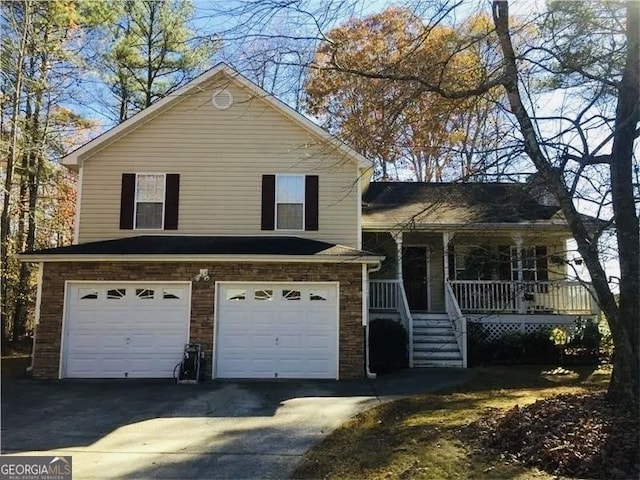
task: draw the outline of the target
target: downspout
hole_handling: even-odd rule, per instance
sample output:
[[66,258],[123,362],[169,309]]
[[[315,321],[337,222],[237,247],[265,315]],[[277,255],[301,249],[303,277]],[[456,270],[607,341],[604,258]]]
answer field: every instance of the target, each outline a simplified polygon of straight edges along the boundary
[[36,302],[34,316],[35,316],[34,323],[33,337],[32,341],[31,364],[26,370],[29,373],[33,372],[34,367],[35,355],[35,350],[37,329],[40,322],[40,316],[42,293],[43,273],[43,269],[44,265],[42,261],[38,265],[37,281],[37,285]]
[[363,309],[362,313],[363,317],[363,322],[365,330],[365,369],[367,378],[374,379],[378,376],[370,370],[369,332],[369,307],[368,303],[369,295],[369,274],[379,271],[382,267],[382,262],[379,262],[369,270],[369,265],[363,264],[362,286],[363,298],[362,303]]

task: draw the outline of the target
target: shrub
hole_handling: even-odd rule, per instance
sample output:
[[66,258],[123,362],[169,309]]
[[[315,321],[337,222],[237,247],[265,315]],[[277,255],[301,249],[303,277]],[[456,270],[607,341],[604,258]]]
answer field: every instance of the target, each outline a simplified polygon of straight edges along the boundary
[[398,369],[406,368],[408,365],[407,333],[403,325],[391,319],[376,319],[370,322],[369,331],[370,367],[371,371],[380,374],[389,372]]
[[601,351],[605,349],[602,342],[606,340],[600,331],[597,319],[591,318],[578,318],[574,332],[571,336],[564,349],[567,360],[571,363],[596,363],[600,357]]
[[468,361],[470,366],[487,365],[543,364],[595,364],[601,357],[606,358],[610,349],[607,349],[607,335],[602,333],[597,320],[592,318],[579,318],[572,333],[567,332],[564,328],[558,327],[539,329],[530,333],[514,332],[507,332],[498,339],[490,340],[484,326],[479,322],[469,322],[467,327],[468,335]]

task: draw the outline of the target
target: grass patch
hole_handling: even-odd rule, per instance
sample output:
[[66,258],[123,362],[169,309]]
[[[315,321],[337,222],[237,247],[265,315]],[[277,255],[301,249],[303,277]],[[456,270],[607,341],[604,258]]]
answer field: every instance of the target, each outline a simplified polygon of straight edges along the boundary
[[350,419],[313,449],[307,453],[293,474],[292,478],[355,478],[384,479],[513,478],[517,479],[558,478],[537,469],[525,466],[487,450],[469,425],[481,419],[509,409],[516,405],[523,406],[554,395],[587,393],[604,389],[609,379],[610,372],[587,367],[577,367],[570,370],[546,368],[535,366],[476,368],[470,380],[463,385],[438,393],[416,396],[381,405]]

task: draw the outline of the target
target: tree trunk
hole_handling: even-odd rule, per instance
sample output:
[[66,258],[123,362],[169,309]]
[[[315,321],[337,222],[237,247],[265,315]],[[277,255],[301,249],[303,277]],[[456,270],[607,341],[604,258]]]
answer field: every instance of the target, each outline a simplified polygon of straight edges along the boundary
[[8,328],[8,313],[9,309],[8,300],[9,284],[8,279],[10,222],[9,213],[12,200],[14,166],[18,155],[18,130],[17,126],[22,96],[22,91],[24,56],[30,22],[30,15],[29,4],[25,2],[23,11],[22,26],[22,33],[16,54],[15,69],[15,79],[11,99],[10,137],[9,141],[6,170],[4,182],[3,203],[2,211],[0,215],[0,295],[2,303],[0,308],[2,342],[7,340],[9,335]]
[[614,375],[609,386],[608,395],[611,400],[622,401],[633,397],[637,403],[640,397],[639,383],[640,299],[640,233],[633,188],[633,151],[637,125],[640,119],[640,2],[628,1],[626,5],[627,17],[626,33],[627,45],[625,68],[618,92],[618,103],[616,111],[616,126],[612,148],[611,175],[612,198],[620,264],[620,281],[619,318],[612,322],[618,324],[619,335],[626,336],[630,341],[621,343],[620,348],[615,340]]
[[[20,200],[27,206],[21,214],[19,231],[20,241],[20,250],[31,250],[35,249],[36,210],[40,183],[43,167],[46,136],[43,130],[43,126],[41,119],[45,86],[40,82],[37,88],[32,93],[27,102],[25,122],[24,142],[26,146],[23,176],[21,184],[21,192],[24,188],[24,197]],[[21,263],[16,291],[17,295],[13,317],[13,341],[17,340],[26,333],[26,328],[30,289],[31,265],[27,263]],[[42,53],[36,66],[36,58],[38,47],[34,42],[32,46],[30,71],[35,78],[46,79],[48,66],[48,58],[46,54]],[[42,40],[46,45],[49,39],[48,32],[45,28]],[[33,108],[31,105],[33,96]]]
[[[31,163],[33,168],[28,177],[28,202],[25,250],[33,250],[35,246],[36,218],[36,212],[38,193],[43,166],[43,159],[41,153],[35,148],[31,154]],[[31,264],[27,263],[21,263],[17,290],[18,294],[13,315],[14,323],[13,340],[17,340],[26,333],[26,329],[29,299],[30,285],[30,280],[32,271]],[[41,136],[39,130],[40,126],[38,120],[35,118],[33,135]]]
[[155,79],[154,70],[154,62],[152,57],[152,53],[154,41],[154,24],[156,16],[156,6],[155,2],[148,2],[147,7],[149,10],[149,20],[147,42],[147,58],[146,73],[147,75],[145,93],[145,103],[144,108],[149,107],[152,102],[152,98],[153,84]]
[[[510,37],[507,0],[498,0],[493,2],[493,18],[504,59],[504,71],[503,86],[506,91],[511,110],[517,121],[523,138],[525,151],[558,201],[578,246],[578,250],[590,274],[599,305],[608,319],[615,347],[614,367],[609,392],[610,399],[626,403],[638,403],[638,338],[628,326],[633,324],[637,327],[640,320],[638,305],[638,224],[633,201],[631,166],[633,136],[627,137],[617,151],[618,155],[628,154],[630,158],[615,158],[612,167],[622,171],[628,167],[628,174],[617,178],[618,182],[628,182],[628,186],[616,186],[613,196],[625,199],[629,212],[622,214],[623,224],[617,223],[618,237],[624,239],[626,250],[619,249],[620,264],[625,266],[626,277],[621,279],[621,291],[635,295],[635,309],[631,299],[626,304],[624,313],[615,300],[607,281],[607,277],[599,258],[598,238],[590,233],[575,206],[571,195],[563,182],[562,173],[553,167],[542,151],[531,119],[523,103],[518,84],[519,80],[516,57]],[[637,90],[634,103],[630,102],[634,97],[625,98],[619,97],[619,104],[626,102],[630,109],[619,105],[616,120],[616,127],[630,125],[633,132],[637,123]],[[625,77],[631,76],[627,83],[632,82],[635,74],[635,85],[638,86],[637,61],[638,50],[636,44],[635,73],[628,56]],[[635,123],[631,117],[620,117],[621,112],[627,111],[630,116],[634,109],[636,113]],[[614,215],[617,221],[620,205],[614,201]],[[617,127],[616,136],[624,137],[624,131]],[[635,228],[627,224],[635,221]],[[631,191],[630,204],[627,194]],[[636,274],[635,280],[633,276],[634,265]],[[635,255],[634,248],[630,244],[635,242]]]

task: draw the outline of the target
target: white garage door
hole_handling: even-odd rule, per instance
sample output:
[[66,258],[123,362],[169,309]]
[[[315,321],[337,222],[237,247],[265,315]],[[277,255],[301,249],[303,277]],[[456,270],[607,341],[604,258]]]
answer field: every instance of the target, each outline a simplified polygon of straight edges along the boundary
[[218,378],[337,378],[338,366],[337,344],[338,340],[338,286],[334,283],[319,284],[313,283],[268,284],[225,284],[217,286],[217,329],[215,373]]
[[172,377],[175,365],[181,360],[184,344],[188,342],[190,291],[190,283],[177,284],[110,282],[106,283],[69,283],[67,289],[65,331],[62,360],[62,376],[69,378],[167,378]]

